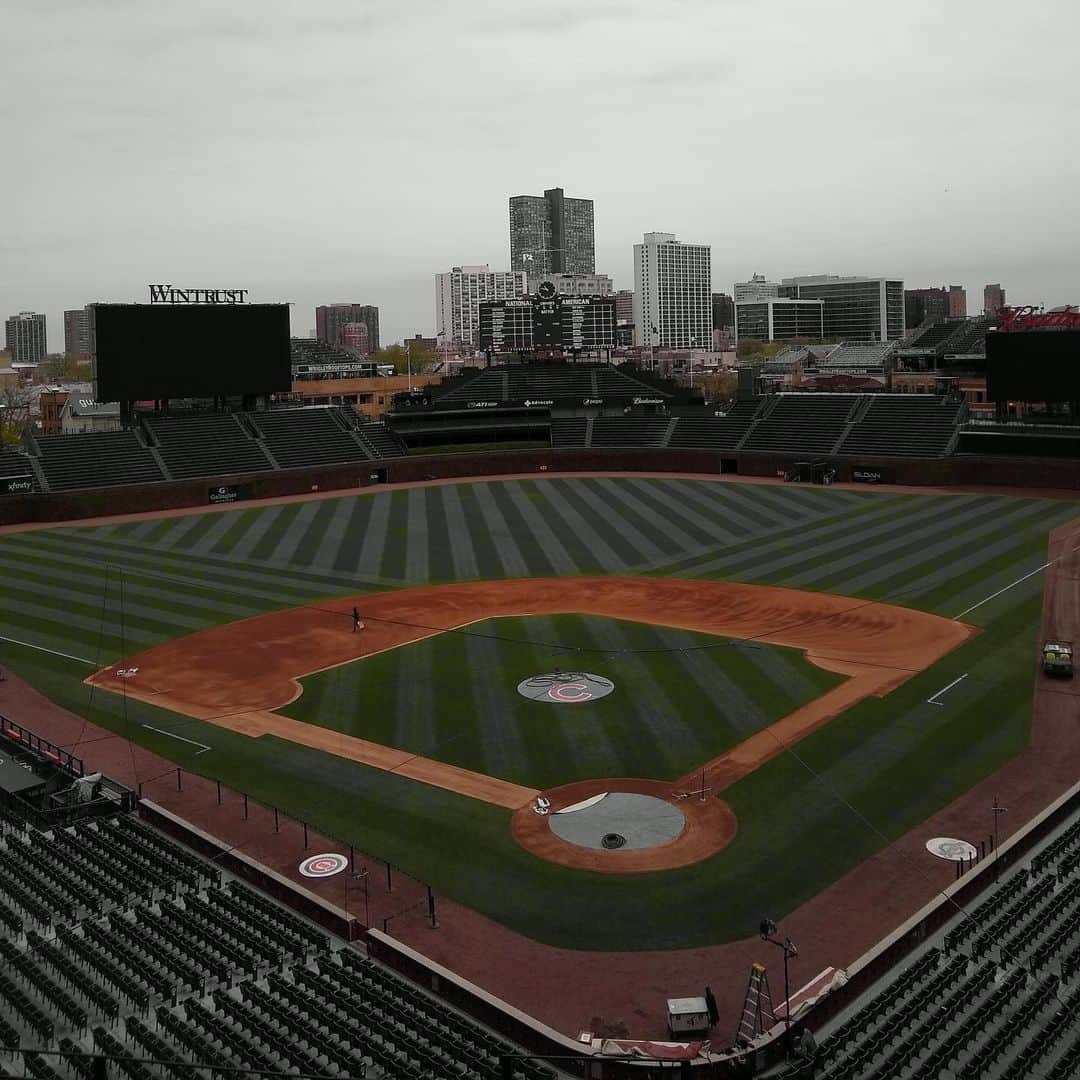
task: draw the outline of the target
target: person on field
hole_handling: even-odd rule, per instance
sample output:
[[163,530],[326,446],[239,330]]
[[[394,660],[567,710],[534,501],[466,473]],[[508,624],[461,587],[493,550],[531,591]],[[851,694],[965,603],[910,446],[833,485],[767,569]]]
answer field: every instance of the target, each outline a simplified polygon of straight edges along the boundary
[[354,633],[364,629],[364,625],[362,621],[357,607],[355,605],[352,610],[352,630]]

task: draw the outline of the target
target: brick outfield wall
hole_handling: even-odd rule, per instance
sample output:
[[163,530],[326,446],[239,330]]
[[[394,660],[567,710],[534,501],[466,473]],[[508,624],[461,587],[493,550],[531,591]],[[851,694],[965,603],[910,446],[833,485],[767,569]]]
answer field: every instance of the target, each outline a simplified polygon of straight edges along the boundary
[[[565,473],[607,471],[683,472],[710,475],[722,473],[767,477],[813,455],[725,453],[708,450],[577,448],[516,450],[407,457],[291,471],[222,476],[211,479],[99,489],[93,491],[9,496],[0,497],[0,525],[34,522],[58,522],[100,516],[210,505],[209,490],[221,484],[246,488],[246,501],[322,491],[346,491],[375,484],[539,472]],[[1072,459],[950,457],[937,459],[872,458],[832,460],[839,481],[852,481],[856,470],[880,470],[884,482],[915,486],[985,485],[1080,490],[1080,469]]]

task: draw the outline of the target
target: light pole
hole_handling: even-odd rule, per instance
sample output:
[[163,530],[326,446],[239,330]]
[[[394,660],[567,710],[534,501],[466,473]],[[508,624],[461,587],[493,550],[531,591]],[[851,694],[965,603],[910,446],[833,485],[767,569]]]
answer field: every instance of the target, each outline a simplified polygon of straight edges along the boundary
[[785,1019],[785,1051],[787,1060],[791,1058],[790,1008],[789,975],[789,960],[798,956],[798,949],[786,935],[782,940],[776,936],[778,929],[778,925],[767,916],[761,920],[759,931],[761,939],[775,945],[783,950],[784,960],[784,997]]
[[999,873],[998,858],[998,826],[999,818],[1002,813],[1007,812],[1007,808],[1000,806],[995,795],[992,808],[994,827],[994,858],[995,882],[998,878]]

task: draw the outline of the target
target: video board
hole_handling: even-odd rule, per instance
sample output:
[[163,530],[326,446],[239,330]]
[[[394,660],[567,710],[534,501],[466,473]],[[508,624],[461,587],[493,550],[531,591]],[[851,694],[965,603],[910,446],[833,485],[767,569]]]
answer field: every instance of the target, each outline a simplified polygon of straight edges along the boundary
[[104,402],[264,395],[290,392],[292,381],[287,304],[98,304],[90,306],[90,331],[95,399]]
[[988,333],[986,339],[987,371],[987,396],[990,401],[1051,402],[1080,402],[1080,330],[1047,329],[1024,331],[996,331]]

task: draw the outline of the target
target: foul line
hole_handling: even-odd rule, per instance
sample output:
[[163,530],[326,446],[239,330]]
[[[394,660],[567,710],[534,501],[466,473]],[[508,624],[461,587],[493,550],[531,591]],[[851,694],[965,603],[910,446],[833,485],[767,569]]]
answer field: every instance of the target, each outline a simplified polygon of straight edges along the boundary
[[193,756],[198,756],[212,748],[211,746],[176,734],[167,730],[143,723],[140,726],[144,728],[172,738],[202,748]]
[[1055,560],[1051,560],[1041,566],[980,601],[954,617],[954,621],[962,618],[967,614],[1024,581],[1048,568]]
[[957,685],[967,677],[969,673],[965,673],[940,690],[931,697],[927,699],[927,703],[939,706],[944,708],[944,704],[936,699]]
[[97,662],[38,645],[12,638],[0,635],[0,640],[28,648],[33,649],[79,662],[96,667],[98,666]]

